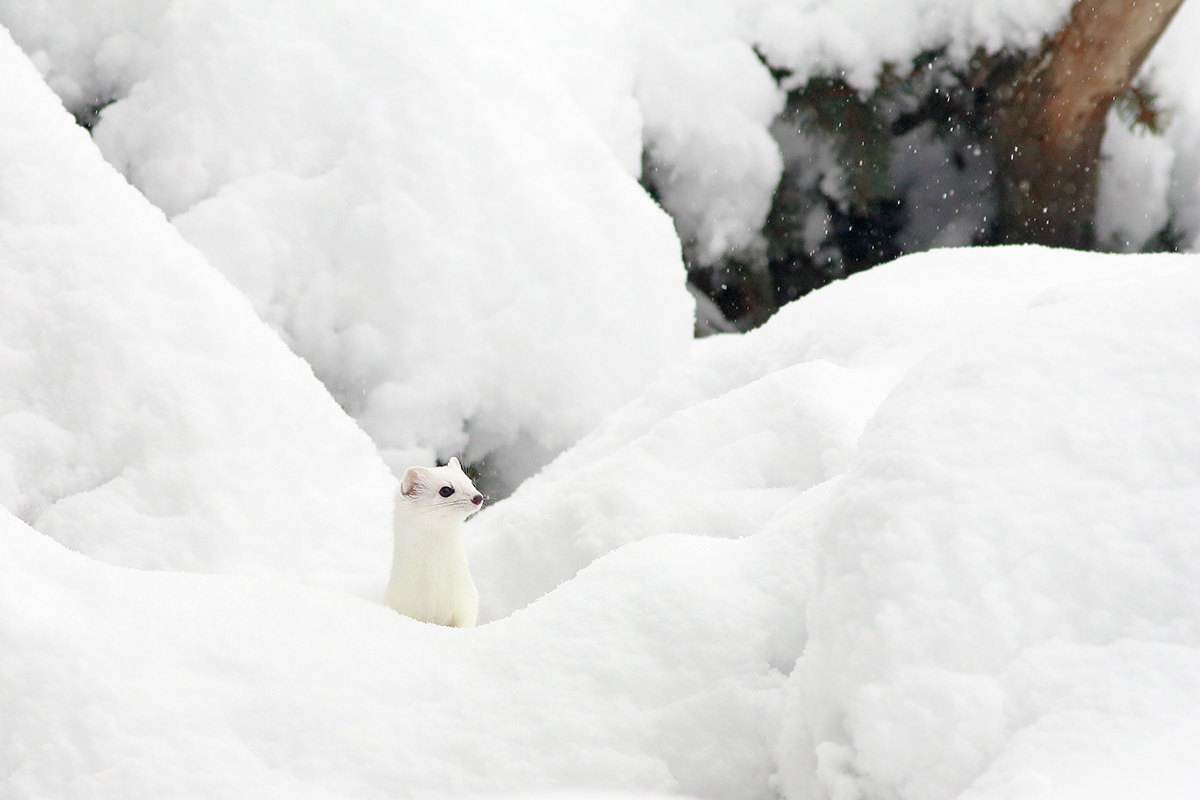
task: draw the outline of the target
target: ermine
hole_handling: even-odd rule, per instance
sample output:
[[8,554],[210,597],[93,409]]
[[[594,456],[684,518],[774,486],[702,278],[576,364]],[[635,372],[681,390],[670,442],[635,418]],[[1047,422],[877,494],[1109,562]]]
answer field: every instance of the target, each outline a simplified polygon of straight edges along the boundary
[[394,543],[393,563],[385,595],[387,604],[400,613],[421,621],[456,627],[471,627],[476,624],[478,613],[478,594],[470,575],[462,535],[462,522],[481,507],[484,500],[455,457],[447,466],[436,468],[412,467],[406,471],[396,492],[393,517]]

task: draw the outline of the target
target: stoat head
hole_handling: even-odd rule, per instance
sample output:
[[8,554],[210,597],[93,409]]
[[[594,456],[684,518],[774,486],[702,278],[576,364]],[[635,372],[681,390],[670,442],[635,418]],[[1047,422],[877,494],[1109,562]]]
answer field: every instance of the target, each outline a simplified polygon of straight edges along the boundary
[[446,466],[435,468],[411,467],[403,475],[396,497],[396,511],[404,513],[408,517],[423,517],[431,520],[440,517],[461,521],[480,509],[484,500],[462,468],[457,458],[452,458]]

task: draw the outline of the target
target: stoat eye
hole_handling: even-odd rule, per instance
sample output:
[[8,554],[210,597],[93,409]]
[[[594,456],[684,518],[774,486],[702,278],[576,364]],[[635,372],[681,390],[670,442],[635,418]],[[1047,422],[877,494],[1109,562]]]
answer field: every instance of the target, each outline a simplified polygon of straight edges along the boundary
[[440,489],[439,493],[442,497],[447,498],[454,494],[454,489],[450,486],[444,486]]

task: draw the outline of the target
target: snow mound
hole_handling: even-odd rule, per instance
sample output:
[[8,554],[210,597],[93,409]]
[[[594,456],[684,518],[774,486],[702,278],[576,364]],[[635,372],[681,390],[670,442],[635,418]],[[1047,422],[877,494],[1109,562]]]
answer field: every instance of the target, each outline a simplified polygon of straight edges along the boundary
[[380,582],[389,551],[390,478],[368,440],[340,410],[308,369],[256,318],[248,302],[179,237],[162,215],[107,165],[5,32],[0,32],[0,74],[8,88],[0,131],[0,503],[22,519],[74,549],[115,564],[146,568],[272,575],[361,590]]
[[[9,722],[0,756],[3,796],[384,798],[591,789],[682,792],[715,800],[893,797],[925,798],[1191,796],[1200,780],[1193,756],[1200,737],[1200,604],[1191,588],[1200,565],[1194,522],[1200,509],[1200,328],[1200,270],[1194,257],[1097,256],[1032,248],[932,252],[864,273],[804,298],[754,334],[699,341],[692,357],[467,529],[482,593],[495,592],[490,623],[469,631],[424,625],[354,596],[272,578],[132,571],[74,554],[0,510],[0,715]],[[551,591],[531,603],[496,576],[512,569]],[[584,549],[563,554],[555,541],[591,524]],[[501,545],[519,534],[514,556]]]
[[[633,6],[595,11],[593,26],[530,22],[536,4],[361,3],[346,4],[42,4],[39,15],[3,13],[51,84],[84,107],[118,95],[95,129],[107,155],[174,215],[176,230],[103,163],[7,37],[0,39],[7,116],[0,126],[0,454],[0,797],[387,798],[591,788],[686,793],[710,800],[1196,796],[1200,731],[1200,538],[1200,264],[1195,257],[1098,256],[1033,248],[937,250],[853,276],[788,306],[757,332],[691,343],[676,242],[630,178],[632,111],[634,48],[608,63],[602,47],[636,48],[616,31]],[[462,631],[418,624],[373,601],[384,579],[390,479],[370,443],[252,311],[274,324],[398,462],[464,447],[509,480],[527,472],[630,396],[633,400],[466,529],[487,625]],[[638,6],[659,70],[709,68],[693,49],[750,76],[746,42],[814,29],[820,41],[794,58],[853,67],[968,22],[979,36],[1031,36],[1066,3],[926,2],[913,8],[858,0],[833,3]],[[716,96],[748,142],[772,95]],[[1119,185],[1171,185],[1195,161],[1163,154]],[[689,20],[666,44],[654,41],[653,13]],[[244,300],[175,231],[184,231],[252,300]],[[566,79],[553,74],[575,41],[588,45]],[[765,149],[718,149],[766,165]],[[654,129],[699,107],[681,101]],[[1135,153],[1143,142],[1128,137],[1109,146]],[[592,81],[588,58],[609,65]]]
[[[961,63],[977,48],[1030,47],[1061,23],[1071,3],[926,0],[913,2],[753,0],[618,2],[382,3],[171,2],[54,0],[29,13],[0,8],[3,20],[71,109],[93,121],[100,148],[250,300],[372,437],[394,470],[459,454],[476,463],[485,486],[503,495],[683,356],[692,312],[669,223],[634,183],[645,152],[649,180],[699,262],[761,245],[759,232],[781,172],[781,153],[769,130],[783,97],[764,62],[792,70],[787,86],[818,74],[838,74],[865,91],[875,84],[881,63],[905,64],[922,51],[949,45],[951,59]],[[1186,5],[1149,61],[1146,76],[1166,112],[1166,136],[1133,135],[1112,118],[1096,229],[1106,247],[1139,250],[1168,224],[1186,247],[1200,230],[1200,131],[1191,45],[1200,14]],[[912,229],[905,247],[958,243],[988,205],[982,199],[953,230]],[[941,187],[923,201],[940,204]]]
[[[814,521],[818,581],[807,609],[808,643],[792,677],[795,709],[781,752],[815,756],[786,787],[792,797],[817,788],[836,797],[853,785],[865,796],[970,797],[1067,796],[1086,787],[1093,797],[1124,797],[1131,768],[1143,777],[1146,793],[1188,797],[1200,784],[1200,772],[1185,751],[1195,747],[1200,696],[1200,600],[1193,588],[1200,569],[1200,419],[1195,412],[1200,393],[1200,271],[1195,258],[1105,258],[1047,252],[1041,259],[1122,266],[1124,274],[1052,288],[1035,296],[1023,313],[947,342],[911,369],[879,408],[860,440],[855,462]],[[1148,732],[1158,741],[1167,732],[1188,735],[1187,748],[1139,746],[1133,755],[1122,752]]]
[[[594,12],[595,27],[534,22],[536,9],[514,4],[258,2],[173,3],[146,10],[147,54],[95,92],[118,97],[101,114],[93,135],[102,152],[242,291],[372,437],[395,470],[459,453],[482,468],[487,485],[506,491],[584,433],[682,355],[691,336],[693,309],[671,223],[629,174],[630,152],[640,153],[640,129],[628,60],[598,56],[622,14]],[[136,32],[77,38],[71,58],[60,58],[78,2],[63,2],[47,10],[65,19],[61,27],[8,16],[28,52],[43,53],[51,81],[99,82],[101,57]],[[566,51],[545,41],[557,33],[571,35],[582,60],[607,64],[589,84],[578,66],[561,77]]]
[[[767,668],[764,630],[775,599],[744,587],[744,573],[757,571],[757,555],[731,541],[662,538],[600,564],[566,590],[514,618],[475,630],[448,629],[416,622],[380,605],[320,590],[230,577],[137,572],[101,565],[64,550],[0,510],[0,704],[6,723],[0,791],[7,798],[79,797],[382,798],[582,787],[688,792],[737,800],[769,800],[773,756],[763,737],[777,727],[784,680]],[[648,598],[641,588],[651,572],[660,590]]]
[[649,387],[643,397],[608,418],[602,426],[522,486],[511,501],[486,509],[471,522],[470,543],[486,616],[508,614],[561,583],[598,556],[624,544],[665,530],[735,537],[757,530],[797,494],[844,472],[852,462],[862,429],[884,398],[916,363],[937,347],[1022,312],[1040,294],[1063,284],[1091,284],[1130,275],[1130,261],[1027,248],[941,250],[907,257],[871,273],[851,277],[786,306],[761,328],[743,335],[715,336],[695,342],[692,356]]
[[[625,557],[669,532],[709,539],[738,536],[729,553],[758,551],[745,585],[774,596],[763,658],[789,677],[783,727],[778,739],[778,784],[789,798],[887,796],[927,798],[1118,796],[1137,787],[1187,798],[1200,783],[1190,752],[1200,743],[1200,605],[1192,588],[1200,567],[1195,520],[1200,517],[1200,338],[1200,270],[1194,258],[1105,256],[1030,248],[937,251],[904,259],[829,287],[791,305],[757,332],[699,342],[692,357],[500,504],[468,524],[485,616],[501,617],[548,590],[547,602],[614,557]],[[640,584],[650,604],[659,593],[653,568]]]

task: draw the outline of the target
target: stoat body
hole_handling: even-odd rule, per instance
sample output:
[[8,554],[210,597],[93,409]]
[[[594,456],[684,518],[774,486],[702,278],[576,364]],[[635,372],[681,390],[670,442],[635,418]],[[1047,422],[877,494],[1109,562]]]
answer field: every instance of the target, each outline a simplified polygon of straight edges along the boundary
[[421,621],[456,627],[474,627],[478,614],[478,594],[470,575],[462,535],[462,522],[482,506],[483,498],[454,457],[447,466],[436,468],[412,467],[406,471],[396,492],[393,517],[394,547],[392,567],[385,595],[387,604],[400,613]]

